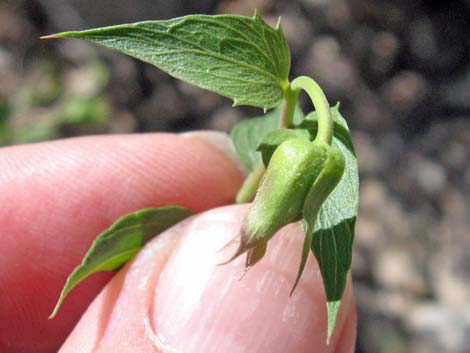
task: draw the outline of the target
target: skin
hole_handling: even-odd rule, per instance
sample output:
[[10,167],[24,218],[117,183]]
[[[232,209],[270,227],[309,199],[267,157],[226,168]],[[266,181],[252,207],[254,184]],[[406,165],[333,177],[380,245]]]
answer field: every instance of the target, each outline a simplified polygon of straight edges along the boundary
[[243,271],[243,258],[219,267],[233,249],[218,250],[237,234],[247,206],[228,206],[197,215],[170,229],[147,244],[139,254],[113,277],[108,273],[95,275],[72,290],[55,320],[47,320],[69,272],[77,265],[95,237],[121,215],[143,208],[176,203],[199,212],[232,202],[243,179],[242,173],[230,157],[227,139],[215,134],[183,136],[168,134],[89,137],[0,149],[0,247],[2,251],[0,264],[0,352],[54,352],[63,344],[61,352],[246,352],[354,352],[356,316],[351,286],[347,287],[337,326],[329,347],[325,347],[326,323],[323,288],[316,261],[310,256],[302,282],[290,300],[288,294],[296,273],[302,240],[298,225],[287,226],[270,242],[266,255],[242,280],[238,280]]

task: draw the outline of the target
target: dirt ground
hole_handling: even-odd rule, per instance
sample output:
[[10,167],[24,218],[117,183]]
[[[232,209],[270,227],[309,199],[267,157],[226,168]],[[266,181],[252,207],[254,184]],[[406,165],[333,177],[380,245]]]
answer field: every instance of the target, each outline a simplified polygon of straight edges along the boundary
[[234,13],[251,15],[255,7],[272,24],[280,15],[292,53],[292,76],[304,74],[314,77],[324,89],[331,102],[341,101],[341,110],[350,125],[359,161],[361,181],[361,199],[352,269],[359,312],[357,353],[470,353],[470,0],[443,1],[309,0],[282,1],[268,0],[135,1],[127,0],[0,0],[0,145],[26,143],[87,134],[212,129],[227,131],[238,121],[262,113],[257,109],[232,108],[229,100],[174,80],[155,68],[122,55],[74,40],[40,41],[39,36],[60,31],[153,19],[164,19],[192,13]]

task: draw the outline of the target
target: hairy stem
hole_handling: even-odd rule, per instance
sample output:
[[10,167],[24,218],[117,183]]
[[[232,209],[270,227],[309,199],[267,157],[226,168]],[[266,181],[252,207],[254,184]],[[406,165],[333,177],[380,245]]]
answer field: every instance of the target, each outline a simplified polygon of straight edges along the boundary
[[318,131],[315,140],[323,142],[331,146],[333,134],[333,121],[330,110],[329,104],[320,86],[311,78],[304,76],[300,76],[291,83],[291,89],[298,92],[301,89],[305,90],[309,96],[315,108],[318,118]]

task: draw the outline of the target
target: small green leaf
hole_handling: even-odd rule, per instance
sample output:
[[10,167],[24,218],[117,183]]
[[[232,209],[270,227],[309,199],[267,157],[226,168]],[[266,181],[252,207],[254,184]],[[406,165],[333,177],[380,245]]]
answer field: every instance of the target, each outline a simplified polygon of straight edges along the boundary
[[293,138],[303,138],[309,141],[310,137],[310,134],[308,130],[304,129],[294,129],[296,130],[288,129],[277,129],[272,131],[264,137],[257,149],[262,155],[262,159],[265,166],[268,165],[272,155],[277,148],[280,144],[288,139]]
[[[264,137],[274,130],[278,128],[280,112],[280,107],[278,107],[262,116],[251,118],[243,121],[235,125],[231,132],[231,137],[235,147],[235,149],[240,159],[249,171],[253,171],[261,162],[261,155],[257,150]],[[304,116],[300,108],[297,105],[294,115],[294,122],[300,122]]]
[[[345,287],[348,273],[351,265],[354,230],[359,198],[359,182],[357,162],[347,124],[336,106],[331,109],[334,122],[334,132],[333,145],[339,148],[345,159],[345,169],[341,180],[323,204],[316,219],[313,238],[312,250],[318,261],[322,275],[326,293],[328,314],[328,340],[334,329],[338,312]],[[309,125],[312,136],[316,135],[316,117],[314,113],[309,115],[297,126],[305,128]]]
[[80,265],[77,266],[69,276],[63,288],[59,299],[50,317],[53,318],[57,313],[64,300],[70,291],[79,283],[95,272],[104,271],[112,271],[118,269],[134,256],[137,252],[146,242],[170,227],[193,214],[191,210],[178,206],[164,206],[166,207],[144,209],[124,216],[119,219],[109,228],[97,237],[84,257]]
[[290,68],[290,53],[279,22],[276,29],[271,28],[256,14],[252,17],[232,15],[191,15],[170,20],[150,21],[72,32],[65,32],[45,37],[46,38],[68,37],[81,39],[114,49],[156,66],[162,70],[177,78],[208,90],[213,91],[234,100],[234,105],[249,105],[266,109],[274,107],[279,104],[282,98],[282,89],[286,85]]

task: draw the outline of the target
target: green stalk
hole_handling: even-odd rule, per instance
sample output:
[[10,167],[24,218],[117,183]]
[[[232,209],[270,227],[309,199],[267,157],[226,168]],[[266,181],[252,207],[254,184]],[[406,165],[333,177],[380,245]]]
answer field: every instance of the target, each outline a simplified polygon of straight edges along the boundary
[[331,145],[333,134],[333,121],[330,110],[329,104],[320,86],[312,79],[305,76],[300,76],[291,82],[291,89],[298,92],[298,90],[303,89],[309,96],[315,108],[318,118],[318,131],[315,140],[321,142]]
[[[235,203],[245,203],[253,201],[260,182],[264,174],[265,170],[264,164],[261,162],[248,176],[245,180],[236,197]],[[283,88],[284,96],[281,106],[281,109],[279,123],[279,128],[290,128],[293,122],[293,118],[297,100],[299,90],[292,90],[289,83],[287,81]]]
[[279,127],[282,128],[289,128],[292,126],[294,113],[296,105],[298,94],[298,90],[292,90],[290,84],[287,84],[283,91],[284,91],[284,98],[281,105],[281,110],[280,114]]
[[245,180],[242,186],[238,192],[235,201],[238,204],[243,203],[247,203],[253,201],[255,195],[258,188],[260,182],[264,174],[265,170],[264,164],[261,162],[248,176]]

